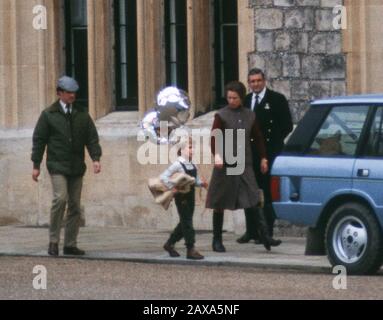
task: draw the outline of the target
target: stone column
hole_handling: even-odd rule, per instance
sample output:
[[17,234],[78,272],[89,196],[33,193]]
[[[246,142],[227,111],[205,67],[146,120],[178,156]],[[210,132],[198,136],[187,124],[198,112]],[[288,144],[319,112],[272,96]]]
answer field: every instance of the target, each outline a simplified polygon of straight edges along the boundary
[[189,85],[188,92],[190,96],[192,104],[192,117],[194,117],[197,112],[205,112],[210,106],[213,99],[212,93],[213,81],[211,74],[214,68],[211,57],[211,50],[212,46],[210,33],[211,29],[210,21],[211,11],[211,5],[209,1],[203,0],[188,0],[187,3],[188,15],[187,19],[188,37],[188,65]]
[[[0,0],[0,41],[1,45],[0,60],[0,128],[22,128],[33,127],[41,111],[55,99],[55,90],[56,80],[63,67],[62,60],[60,59],[63,36],[62,28],[63,20],[60,16],[61,12],[61,1],[51,0],[36,0],[32,1],[18,0]],[[47,19],[47,29],[36,30],[33,26],[33,22],[37,15],[41,15]],[[33,13],[33,9],[37,6],[42,6],[47,9],[37,13]]]
[[112,48],[113,38],[113,15],[112,0],[88,0],[88,65],[89,71],[88,75],[89,87],[89,113],[96,119],[104,116],[112,111],[113,101],[113,74],[112,69],[113,63],[113,52]]
[[354,1],[346,0],[345,3],[347,10],[347,17],[348,21],[347,25],[347,29],[343,31],[344,37],[344,50],[347,55],[347,90],[349,94],[366,92],[366,82],[367,78],[366,73],[367,69],[366,62],[366,28],[365,19],[366,15],[365,8],[365,4],[364,0],[358,1],[356,4]]
[[0,57],[0,115],[1,127],[14,127],[18,125],[17,112],[17,70],[16,66],[17,62],[17,55],[16,51],[17,47],[17,37],[15,36],[16,30],[16,2],[11,0],[7,1],[3,0],[0,3],[0,14],[1,18],[0,23],[0,42],[2,45],[0,48],[1,52]]
[[383,3],[378,0],[362,0],[358,1],[346,0],[345,3],[347,10],[348,18],[347,29],[343,31],[345,36],[344,49],[347,54],[347,80],[348,92],[351,94],[365,93],[382,92],[383,88],[383,64],[382,60],[383,46],[383,34],[379,31],[381,28],[381,17],[383,13]]
[[249,5],[249,0],[238,0],[238,30],[239,52],[239,80],[246,85],[247,83],[248,67],[250,62],[249,53],[254,51],[255,46],[254,25],[254,11]]
[[139,104],[140,117],[154,105],[157,92],[163,87],[166,81],[165,50],[164,45],[164,6],[163,1],[155,0],[139,0],[137,4],[138,53]]

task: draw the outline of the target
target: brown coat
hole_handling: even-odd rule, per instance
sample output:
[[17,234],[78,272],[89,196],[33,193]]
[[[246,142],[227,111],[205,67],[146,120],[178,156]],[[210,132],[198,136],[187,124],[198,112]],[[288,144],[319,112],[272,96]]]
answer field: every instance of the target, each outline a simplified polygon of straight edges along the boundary
[[[244,171],[241,175],[227,175],[227,169],[231,166],[224,161],[225,164],[223,169],[214,168],[207,197],[206,207],[211,209],[226,210],[224,209],[233,210],[250,208],[258,205],[260,201],[260,190],[256,181],[255,174],[253,168],[253,159],[251,145],[251,141],[255,141],[260,158],[265,158],[266,154],[264,145],[263,138],[253,112],[248,109],[241,107],[238,109],[232,109],[228,106],[217,112],[212,130],[216,129],[220,130],[233,129],[235,138],[240,129],[244,130],[245,134],[245,138],[244,145],[236,143],[236,137],[234,140],[234,156],[240,147],[245,148]],[[216,150],[214,136],[212,139],[212,154],[218,153],[223,154],[223,150]]]

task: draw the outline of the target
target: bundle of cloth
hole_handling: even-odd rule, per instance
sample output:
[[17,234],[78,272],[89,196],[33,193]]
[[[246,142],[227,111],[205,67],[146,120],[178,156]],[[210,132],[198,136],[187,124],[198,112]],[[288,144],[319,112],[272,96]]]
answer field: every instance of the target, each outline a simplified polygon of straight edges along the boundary
[[[152,194],[154,198],[156,203],[160,205],[166,210],[168,210],[171,203],[174,198],[175,192],[174,194],[173,190],[166,187],[159,177],[149,179],[148,184],[149,189]],[[184,173],[176,173],[171,177],[170,182],[174,185],[174,189],[179,193],[188,193],[191,191],[191,187],[195,185],[195,179],[189,175]]]

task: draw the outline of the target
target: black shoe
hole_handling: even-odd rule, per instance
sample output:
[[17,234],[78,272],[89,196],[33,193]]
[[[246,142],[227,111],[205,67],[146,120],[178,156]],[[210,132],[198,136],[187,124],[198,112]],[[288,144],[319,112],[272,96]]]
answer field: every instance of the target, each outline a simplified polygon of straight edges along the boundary
[[268,237],[265,237],[262,241],[262,243],[266,249],[267,251],[271,251],[271,247],[275,247],[279,246],[282,242],[281,240],[276,240],[272,238]]
[[237,242],[237,243],[241,244],[245,244],[250,242],[250,241],[254,239],[255,238],[253,238],[246,233],[245,234],[241,236],[241,237],[236,240]]
[[174,246],[169,244],[170,243],[166,243],[163,248],[164,248],[164,250],[168,252],[170,256],[170,257],[175,258],[180,257],[180,254],[175,250]]
[[278,239],[277,240],[272,238],[269,240],[270,246],[275,247],[277,247],[282,244],[282,241]]
[[212,247],[214,252],[217,252],[222,253],[226,252],[226,248],[224,246],[222,242],[222,240],[213,240],[213,242]]
[[269,240],[270,240],[269,238],[265,238],[261,240],[263,245],[267,251],[271,251],[271,245]]
[[64,247],[64,251],[63,249],[64,255],[68,255],[81,256],[85,255],[85,251],[78,249],[80,248],[74,247]]
[[55,257],[59,256],[59,251],[58,244],[52,243],[50,243],[49,246],[48,250],[48,254],[51,256],[55,256]]

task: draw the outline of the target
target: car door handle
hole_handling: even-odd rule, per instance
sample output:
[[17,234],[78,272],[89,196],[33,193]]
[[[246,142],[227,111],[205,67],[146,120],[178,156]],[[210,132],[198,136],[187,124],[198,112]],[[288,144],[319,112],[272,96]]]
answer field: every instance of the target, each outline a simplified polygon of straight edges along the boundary
[[358,178],[359,177],[362,177],[366,178],[370,176],[370,170],[368,169],[359,169],[357,173]]
[[292,195],[291,193],[290,200],[293,202],[298,202],[300,200],[300,196],[299,193],[293,193]]

